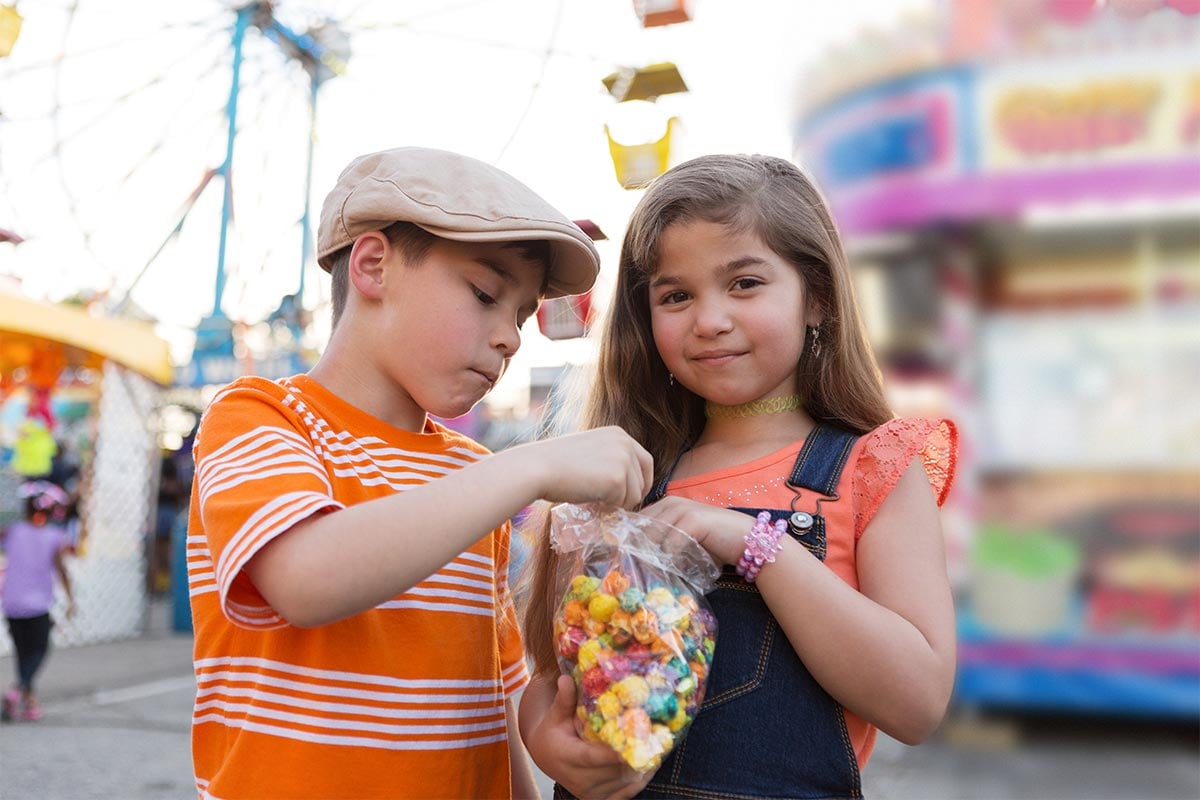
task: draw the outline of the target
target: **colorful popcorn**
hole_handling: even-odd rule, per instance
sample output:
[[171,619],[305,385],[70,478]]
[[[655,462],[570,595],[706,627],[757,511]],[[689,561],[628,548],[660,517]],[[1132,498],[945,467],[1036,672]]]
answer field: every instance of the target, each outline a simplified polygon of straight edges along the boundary
[[578,691],[576,726],[583,738],[608,744],[636,771],[654,770],[677,744],[700,709],[715,645],[716,621],[703,596],[719,571],[690,538],[681,547],[695,546],[678,565],[673,565],[680,547],[678,530],[673,551],[663,550],[661,540],[644,536],[644,527],[659,524],[643,516],[619,510],[591,511],[592,506],[573,507],[571,535],[554,538],[555,547],[561,553],[575,545],[578,553],[553,625],[560,668],[574,678]]

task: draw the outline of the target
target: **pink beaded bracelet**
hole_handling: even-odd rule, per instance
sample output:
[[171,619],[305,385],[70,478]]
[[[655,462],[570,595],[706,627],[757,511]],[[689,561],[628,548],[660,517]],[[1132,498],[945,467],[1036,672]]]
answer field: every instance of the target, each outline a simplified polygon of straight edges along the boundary
[[764,565],[775,561],[775,554],[783,549],[779,541],[786,529],[787,520],[777,520],[772,527],[770,512],[762,511],[758,515],[750,533],[743,538],[747,546],[736,566],[736,573],[749,583],[753,583]]

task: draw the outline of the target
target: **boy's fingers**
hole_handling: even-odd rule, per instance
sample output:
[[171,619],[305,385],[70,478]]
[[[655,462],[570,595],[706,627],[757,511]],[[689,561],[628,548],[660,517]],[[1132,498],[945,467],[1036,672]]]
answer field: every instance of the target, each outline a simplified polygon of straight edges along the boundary
[[626,473],[626,481],[623,498],[619,505],[626,509],[634,509],[644,496],[639,491],[640,477],[631,471]]
[[648,451],[639,444],[636,451],[643,482],[643,490],[639,499],[644,498],[653,484],[653,458]]

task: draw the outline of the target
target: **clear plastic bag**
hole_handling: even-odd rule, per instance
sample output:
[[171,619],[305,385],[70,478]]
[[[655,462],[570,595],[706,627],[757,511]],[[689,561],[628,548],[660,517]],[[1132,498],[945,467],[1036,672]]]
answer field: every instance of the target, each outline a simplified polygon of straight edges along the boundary
[[560,554],[557,582],[562,599],[554,617],[555,648],[561,672],[572,676],[578,689],[576,728],[584,739],[608,743],[635,771],[655,770],[687,731],[703,700],[716,638],[716,620],[703,595],[712,588],[721,571],[701,546],[683,532],[643,515],[608,506],[561,504],[552,509],[550,535],[553,548]]

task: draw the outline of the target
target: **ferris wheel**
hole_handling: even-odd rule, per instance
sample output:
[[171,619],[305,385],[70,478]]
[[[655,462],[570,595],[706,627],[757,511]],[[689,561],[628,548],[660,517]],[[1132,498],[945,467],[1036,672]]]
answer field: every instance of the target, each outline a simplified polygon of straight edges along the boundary
[[[197,331],[197,349],[204,349],[206,334],[228,343],[230,326],[275,318],[300,336],[303,321],[295,312],[317,302],[309,282],[314,205],[347,159],[366,149],[416,143],[459,149],[496,162],[521,149],[537,115],[554,114],[555,93],[574,90],[553,84],[552,61],[582,65],[597,77],[586,89],[602,99],[599,77],[619,59],[592,52],[567,52],[558,47],[567,5],[563,0],[386,3],[278,2],[255,0],[179,4],[131,0],[72,0],[16,6],[24,17],[18,41],[0,69],[0,226],[24,237],[15,273],[34,293],[47,294],[71,285],[103,297],[107,309],[127,313],[146,308],[168,325]],[[340,136],[354,142],[333,153],[325,144]]]
[[[0,65],[0,228],[25,238],[19,248],[0,247],[0,277],[16,275],[31,294],[59,299],[73,291],[101,298],[105,311],[156,317],[165,336],[204,348],[220,342],[227,361],[233,356],[230,331],[258,330],[260,342],[320,344],[324,331],[307,331],[305,313],[325,300],[310,253],[316,208],[343,164],[363,152],[411,143],[457,150],[511,170],[576,219],[595,219],[602,228],[619,229],[632,204],[625,177],[614,178],[615,151],[607,130],[614,105],[637,94],[629,78],[642,66],[672,59],[689,36],[705,61],[742,11],[717,19],[718,3],[709,29],[684,24],[645,29],[652,8],[684,7],[684,1],[577,4],[564,0],[285,0],[200,0],[185,4],[137,0],[0,0],[0,9],[17,7],[24,18],[19,40]],[[707,41],[691,35],[707,29]]]

